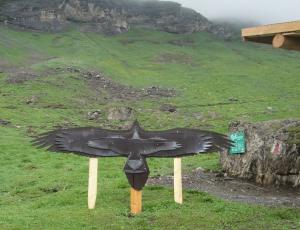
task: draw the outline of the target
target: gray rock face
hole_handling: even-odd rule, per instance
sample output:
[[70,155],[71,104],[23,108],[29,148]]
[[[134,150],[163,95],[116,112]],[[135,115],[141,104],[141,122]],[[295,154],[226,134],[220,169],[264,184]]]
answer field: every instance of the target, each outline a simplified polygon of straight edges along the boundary
[[49,1],[37,0],[15,0],[11,1],[3,1],[0,5],[0,20],[6,24],[12,24],[26,28],[47,31],[61,31],[73,24],[79,25],[86,29],[111,35],[128,31],[131,26],[137,26],[156,29],[172,33],[190,33],[202,31],[211,32],[222,37],[226,38],[231,35],[221,27],[213,24],[200,14],[193,10],[182,7],[177,3],[167,1],[143,0],[62,0],[53,0]]
[[300,120],[276,120],[274,121],[262,122],[253,124],[247,123],[234,122],[230,124],[230,132],[240,131],[244,131],[246,135],[247,152],[242,155],[231,155],[226,152],[221,153],[221,157],[220,159],[223,170],[230,175],[246,179],[253,179],[258,183],[267,185],[272,184],[284,185],[289,184],[295,187],[300,185]]

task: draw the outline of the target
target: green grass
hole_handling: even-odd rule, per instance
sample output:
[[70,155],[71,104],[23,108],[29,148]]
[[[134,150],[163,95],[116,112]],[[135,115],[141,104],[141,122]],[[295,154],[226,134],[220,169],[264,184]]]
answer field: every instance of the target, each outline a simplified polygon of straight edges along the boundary
[[[68,124],[82,126],[88,125],[101,126],[106,120],[105,114],[112,105],[125,105],[135,108],[135,115],[146,129],[160,129],[176,127],[196,127],[210,126],[215,131],[226,132],[229,122],[233,120],[257,121],[300,117],[300,82],[299,78],[300,62],[300,53],[282,50],[274,50],[268,46],[237,42],[224,42],[216,39],[205,33],[199,33],[191,35],[177,35],[160,32],[135,29],[128,33],[112,37],[107,37],[91,33],[82,33],[76,30],[55,34],[19,31],[0,26],[0,119],[11,121],[11,126],[0,126],[0,229],[254,229],[283,229],[300,228],[300,209],[272,208],[224,201],[202,192],[185,191],[184,196],[185,203],[182,207],[173,203],[171,189],[157,186],[148,186],[144,189],[143,200],[144,210],[142,214],[134,218],[129,216],[129,191],[128,184],[122,170],[125,159],[120,158],[108,159],[100,159],[99,174],[99,191],[96,210],[88,211],[86,206],[87,168],[88,159],[72,155],[54,154],[33,148],[30,144],[30,134],[52,129],[56,125]],[[139,88],[158,86],[177,89],[178,96],[173,98],[163,98],[159,100],[116,101],[111,104],[102,103],[101,96],[89,87],[84,79],[79,78],[76,73],[62,72],[56,73],[49,71],[58,67],[62,68],[73,66],[81,69],[100,71],[117,82]],[[184,158],[183,163],[184,171],[188,172],[200,166],[214,170],[219,169],[217,154]],[[149,159],[151,175],[163,175],[172,173],[172,159]],[[27,81],[22,84],[10,84],[5,81],[11,73],[24,70],[38,73],[40,77]],[[159,111],[159,106],[164,103],[175,104],[178,108],[178,113],[170,114]],[[86,119],[87,112],[98,108],[104,113],[98,121],[90,121]],[[180,40],[192,41],[190,46],[174,46],[173,42]],[[38,102],[32,105],[26,104],[26,100],[34,95],[38,97]],[[114,126],[122,125],[122,122],[113,122]],[[53,105],[62,105],[54,110]],[[238,99],[230,103],[230,98]]]

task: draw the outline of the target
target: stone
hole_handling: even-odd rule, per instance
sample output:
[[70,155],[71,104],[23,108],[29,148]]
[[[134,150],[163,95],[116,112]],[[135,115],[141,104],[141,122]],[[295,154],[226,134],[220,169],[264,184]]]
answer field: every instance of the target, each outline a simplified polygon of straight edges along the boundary
[[241,131],[245,132],[246,138],[246,153],[244,154],[232,155],[225,151],[221,153],[220,161],[223,171],[227,173],[230,176],[253,180],[259,184],[268,185],[272,184],[283,185],[290,185],[296,187],[300,185],[300,120],[274,120],[255,123],[250,123],[237,121],[233,122],[229,125],[229,131],[234,132]]
[[202,172],[206,171],[203,167],[199,166],[200,167],[196,168],[196,171],[202,171]]
[[173,105],[169,104],[164,104],[160,106],[160,111],[164,112],[168,112],[173,113],[177,111],[177,107]]
[[193,115],[195,119],[200,120],[202,120],[204,117],[203,113],[194,113]]
[[94,110],[96,111],[92,111],[88,112],[87,117],[89,120],[96,120],[100,117],[101,111],[99,110]]
[[231,102],[235,102],[240,101],[238,99],[234,97],[231,97],[227,99]]
[[5,126],[11,124],[11,122],[9,121],[4,120],[0,119],[0,125],[4,125]]
[[32,96],[28,99],[26,100],[26,104],[36,104],[38,101],[38,97],[34,95]]
[[176,96],[176,92],[175,89],[165,89],[155,86],[151,86],[153,87],[150,87],[142,90],[146,93],[145,94],[150,96],[153,97],[159,96],[160,97],[172,97]]
[[109,109],[107,119],[111,121],[126,121],[133,117],[133,109],[130,107],[113,107]]
[[224,177],[224,173],[223,172],[219,172],[215,174],[215,177]]

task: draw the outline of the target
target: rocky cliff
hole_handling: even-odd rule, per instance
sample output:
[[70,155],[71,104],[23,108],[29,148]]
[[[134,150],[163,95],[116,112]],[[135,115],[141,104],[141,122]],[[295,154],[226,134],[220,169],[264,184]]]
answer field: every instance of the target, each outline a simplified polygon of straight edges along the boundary
[[30,29],[59,32],[73,25],[79,26],[85,29],[108,34],[116,34],[128,31],[132,27],[136,26],[156,29],[173,33],[190,33],[202,31],[210,32],[222,38],[230,38],[230,33],[220,26],[213,24],[200,14],[193,10],[183,7],[178,3],[166,1],[144,0],[53,0],[49,1],[45,0],[0,0],[0,21],[6,24],[10,24]]

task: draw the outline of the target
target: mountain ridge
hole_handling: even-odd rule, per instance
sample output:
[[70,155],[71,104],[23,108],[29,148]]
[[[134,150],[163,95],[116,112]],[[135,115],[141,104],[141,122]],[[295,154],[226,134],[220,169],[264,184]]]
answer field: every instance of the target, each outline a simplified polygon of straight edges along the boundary
[[86,1],[82,0],[55,0],[51,1],[35,0],[17,0],[7,1],[5,0],[0,3],[0,22],[25,28],[45,31],[58,32],[64,30],[72,25],[78,25],[85,30],[98,32],[104,34],[110,35],[117,34],[129,31],[131,27],[138,27],[149,28],[172,33],[184,34],[204,31],[215,34],[219,37],[226,39],[231,37],[231,32],[222,26],[211,22],[199,13],[194,10],[183,7],[179,3],[168,1],[142,0],[90,0]]

